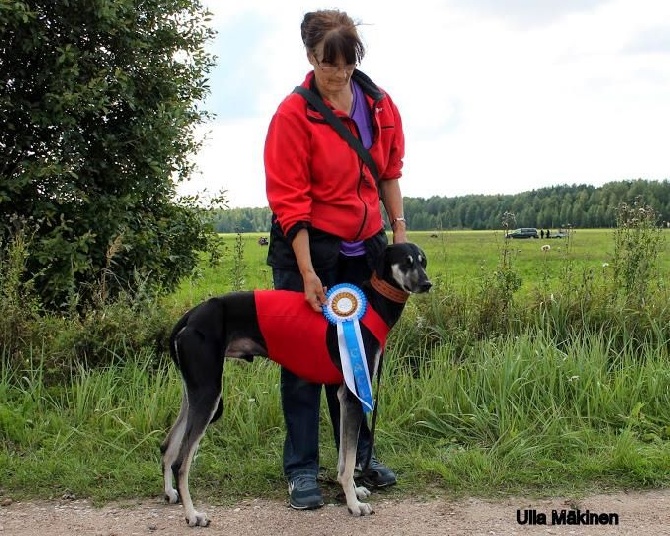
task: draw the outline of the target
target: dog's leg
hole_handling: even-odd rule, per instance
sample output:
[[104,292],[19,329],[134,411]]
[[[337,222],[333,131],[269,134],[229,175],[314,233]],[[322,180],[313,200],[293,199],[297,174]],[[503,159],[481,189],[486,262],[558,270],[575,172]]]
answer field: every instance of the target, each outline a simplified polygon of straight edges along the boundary
[[[188,410],[188,398],[186,392],[186,384],[183,382],[183,392],[181,405],[179,414],[163,443],[161,445],[160,450],[162,454],[162,463],[161,463],[164,479],[164,491],[166,501],[171,504],[176,504],[179,500],[179,495],[177,491],[173,486],[173,472],[172,467],[177,458],[184,434],[186,423],[186,417]],[[170,353],[181,374],[179,345],[180,336],[184,331],[188,316],[184,316],[179,322],[170,338]]]
[[363,417],[363,409],[361,403],[349,390],[343,383],[338,390],[338,398],[340,402],[341,415],[340,420],[340,439],[338,473],[338,481],[342,486],[349,511],[353,516],[362,516],[372,514],[373,510],[370,504],[361,502],[358,500],[366,498],[370,495],[370,491],[364,487],[357,487],[354,480],[354,476],[358,438],[359,432]]
[[[221,398],[222,375],[224,359],[221,355],[219,339],[209,339],[197,330],[185,328],[177,336],[174,343],[179,359],[179,368],[183,379],[184,393],[180,414],[163,446],[164,451],[163,466],[166,494],[169,500],[181,499],[187,523],[191,526],[205,526],[209,524],[206,514],[195,510],[189,489],[189,474],[194,455],[209,423],[217,413]],[[172,488],[172,478],[168,473],[170,467],[176,480],[177,493]]]
[[176,504],[179,500],[179,495],[177,491],[173,486],[173,472],[172,467],[176,460],[182,443],[186,427],[186,417],[188,410],[188,398],[186,395],[186,388],[184,384],[184,390],[180,412],[166,439],[161,446],[162,458],[162,469],[164,477],[164,489],[166,501],[171,504]]
[[219,390],[215,393],[211,391],[205,394],[198,392],[189,389],[189,408],[187,414],[184,434],[178,456],[172,467],[176,475],[178,493],[183,505],[185,518],[189,526],[208,526],[210,521],[205,513],[196,511],[189,491],[189,471],[200,441],[204,434],[209,423],[217,411],[221,395]]

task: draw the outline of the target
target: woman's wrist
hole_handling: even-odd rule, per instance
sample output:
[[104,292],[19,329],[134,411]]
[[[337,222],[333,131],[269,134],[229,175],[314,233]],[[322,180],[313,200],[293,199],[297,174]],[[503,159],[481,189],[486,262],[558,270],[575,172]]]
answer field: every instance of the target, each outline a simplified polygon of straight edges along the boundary
[[394,230],[396,229],[396,226],[400,225],[404,228],[406,228],[406,219],[402,216],[397,216],[391,220],[390,225],[391,229]]

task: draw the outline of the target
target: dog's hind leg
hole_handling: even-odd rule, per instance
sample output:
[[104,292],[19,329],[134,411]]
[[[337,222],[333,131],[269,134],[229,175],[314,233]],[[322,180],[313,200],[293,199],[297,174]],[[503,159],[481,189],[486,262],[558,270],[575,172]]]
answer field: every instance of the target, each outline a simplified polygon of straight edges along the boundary
[[363,409],[361,403],[349,390],[343,383],[337,392],[341,410],[340,423],[340,439],[338,473],[338,481],[342,486],[349,511],[353,516],[362,516],[372,514],[373,510],[370,504],[361,502],[358,500],[366,498],[371,494],[367,488],[355,485],[354,476],[359,431],[363,418]]
[[[165,500],[172,505],[178,503],[180,498],[179,493],[173,486],[174,482],[173,479],[179,478],[177,473],[179,464],[176,461],[180,453],[183,440],[186,429],[188,406],[188,398],[184,392],[180,413],[165,441],[160,448],[162,455],[162,461],[161,465],[164,478],[164,488]],[[222,404],[220,399],[218,406],[212,419],[212,423],[222,411]],[[173,470],[173,467],[178,468]]]
[[178,323],[171,335],[170,340],[170,354],[178,369],[182,376],[183,389],[182,400],[179,414],[165,439],[159,448],[162,455],[161,463],[164,480],[164,491],[166,501],[171,504],[176,504],[179,500],[179,495],[177,491],[173,486],[173,472],[172,467],[177,458],[184,435],[186,423],[186,418],[188,410],[188,399],[186,391],[186,386],[183,380],[183,375],[180,364],[180,338],[185,329],[186,323],[189,315],[185,315]]
[[183,439],[186,427],[186,418],[188,410],[188,398],[186,395],[186,388],[184,385],[184,390],[180,412],[177,418],[165,440],[161,446],[162,460],[162,468],[164,479],[164,489],[166,501],[171,504],[176,504],[179,500],[179,495],[177,491],[173,486],[173,472],[172,467],[178,456]]
[[[206,513],[196,511],[189,491],[189,474],[194,455],[210,421],[211,421],[218,409],[221,396],[220,389],[216,392],[209,391],[205,393],[189,391],[189,406],[186,419],[185,428],[178,456],[172,466],[177,482],[177,489],[183,505],[185,518],[189,526],[206,526],[210,524]],[[191,397],[198,396],[197,400]]]
[[[169,500],[181,499],[187,523],[191,526],[206,526],[210,523],[205,513],[197,512],[194,507],[189,489],[189,474],[194,455],[209,423],[220,411],[222,376],[224,359],[220,350],[220,341],[213,337],[207,337],[196,329],[184,328],[175,339],[175,349],[179,357],[179,368],[183,379],[184,393],[180,414],[164,444],[163,469],[167,496]],[[168,473],[169,467],[176,481],[177,493],[172,488],[172,478]]]

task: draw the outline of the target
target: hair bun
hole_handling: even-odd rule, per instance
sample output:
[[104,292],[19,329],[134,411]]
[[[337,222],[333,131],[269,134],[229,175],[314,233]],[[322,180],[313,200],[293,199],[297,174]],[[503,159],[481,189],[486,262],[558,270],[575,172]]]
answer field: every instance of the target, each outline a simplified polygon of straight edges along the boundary
[[304,16],[300,26],[301,32],[301,38],[304,45],[306,45],[307,35],[307,27],[312,19],[314,18],[316,12],[307,12]]

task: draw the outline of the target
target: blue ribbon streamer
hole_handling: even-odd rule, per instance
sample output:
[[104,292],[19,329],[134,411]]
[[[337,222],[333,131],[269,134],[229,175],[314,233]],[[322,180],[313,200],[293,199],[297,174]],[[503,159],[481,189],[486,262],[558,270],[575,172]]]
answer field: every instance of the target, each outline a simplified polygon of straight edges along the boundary
[[347,321],[342,323],[343,331],[350,356],[351,364],[354,375],[358,397],[362,402],[365,412],[368,413],[373,410],[373,401],[368,374],[363,359],[364,352],[360,347],[354,324],[354,322],[358,323],[358,319],[353,321]]
[[[328,321],[338,327],[338,343],[342,360],[343,372],[347,386],[361,402],[365,413],[373,410],[373,403],[371,383],[366,361],[367,359],[361,337],[359,320],[364,315],[367,305],[367,301],[361,289],[352,284],[344,283],[333,286],[327,293],[328,304],[322,309]],[[354,307],[349,313],[342,314],[342,310],[335,311],[332,303],[340,293],[350,293],[356,296]]]

